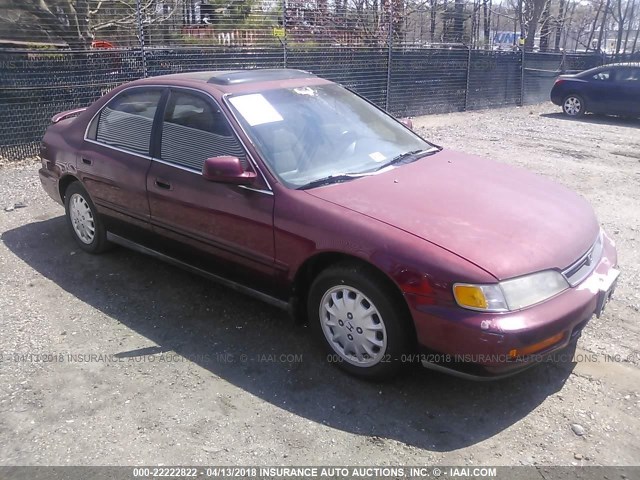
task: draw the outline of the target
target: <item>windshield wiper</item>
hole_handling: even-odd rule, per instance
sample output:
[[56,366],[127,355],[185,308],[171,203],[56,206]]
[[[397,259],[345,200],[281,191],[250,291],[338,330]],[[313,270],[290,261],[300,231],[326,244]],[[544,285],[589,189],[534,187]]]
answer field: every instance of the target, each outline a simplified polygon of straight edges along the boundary
[[407,152],[398,155],[389,161],[377,167],[375,171],[378,171],[393,165],[396,165],[405,162],[410,163],[409,160],[414,161],[424,156],[429,155],[436,153],[441,150],[437,148],[432,148],[434,149],[424,150],[420,149]]
[[337,174],[321,178],[310,182],[297,188],[300,190],[304,190],[330,184],[336,183],[340,183],[362,177],[364,175],[354,174]]

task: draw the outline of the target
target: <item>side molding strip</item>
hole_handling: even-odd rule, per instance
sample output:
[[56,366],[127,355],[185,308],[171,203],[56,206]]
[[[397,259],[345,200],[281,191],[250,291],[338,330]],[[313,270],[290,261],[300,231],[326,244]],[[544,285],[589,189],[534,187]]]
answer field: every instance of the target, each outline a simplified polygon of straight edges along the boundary
[[115,234],[107,231],[107,239],[111,242],[132,250],[154,257],[165,262],[214,281],[224,286],[244,294],[251,296],[271,305],[287,311],[291,310],[290,303],[280,300],[262,292],[204,270],[162,253],[139,244]]

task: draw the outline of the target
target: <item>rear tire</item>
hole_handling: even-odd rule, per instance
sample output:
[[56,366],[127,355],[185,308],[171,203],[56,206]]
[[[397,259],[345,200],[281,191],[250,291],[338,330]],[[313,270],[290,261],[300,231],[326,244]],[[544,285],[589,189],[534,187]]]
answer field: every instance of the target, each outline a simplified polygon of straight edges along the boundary
[[563,112],[567,115],[571,117],[577,118],[583,116],[586,110],[586,105],[583,98],[576,94],[569,94],[563,101],[562,106]]
[[65,192],[65,207],[67,223],[72,236],[80,248],[87,252],[95,254],[101,253],[109,249],[112,245],[107,241],[106,234],[106,230],[94,204],[89,195],[84,188],[79,182],[73,182],[67,188]]
[[349,373],[362,378],[379,380],[389,378],[399,371],[412,344],[412,338],[407,309],[401,300],[391,293],[389,282],[377,271],[369,266],[352,263],[345,263],[328,268],[320,273],[313,282],[310,288],[307,308],[310,325],[316,337],[322,344],[327,354],[327,360]]

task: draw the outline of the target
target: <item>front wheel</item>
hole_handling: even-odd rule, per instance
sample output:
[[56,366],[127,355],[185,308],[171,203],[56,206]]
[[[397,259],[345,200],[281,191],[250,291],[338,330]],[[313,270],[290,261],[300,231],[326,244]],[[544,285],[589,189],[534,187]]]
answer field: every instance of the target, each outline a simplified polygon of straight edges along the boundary
[[411,344],[411,338],[406,306],[390,292],[394,286],[385,281],[378,272],[367,266],[352,264],[344,264],[329,268],[321,273],[312,284],[308,300],[308,317],[316,336],[326,348],[328,360],[350,373],[363,378],[376,379],[388,378],[398,371]]
[[108,249],[110,245],[106,238],[106,231],[98,214],[96,208],[87,192],[79,182],[73,182],[67,189],[65,193],[65,206],[67,223],[74,239],[81,249],[90,253],[100,253]]
[[579,117],[585,114],[585,104],[584,100],[579,95],[571,94],[564,99],[563,104],[563,112],[567,115],[573,117]]

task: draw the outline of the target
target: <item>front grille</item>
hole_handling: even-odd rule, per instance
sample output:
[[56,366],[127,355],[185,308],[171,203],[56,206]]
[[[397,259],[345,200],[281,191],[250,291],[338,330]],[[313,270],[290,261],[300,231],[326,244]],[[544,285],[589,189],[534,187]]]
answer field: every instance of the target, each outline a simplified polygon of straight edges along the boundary
[[570,285],[572,287],[573,287],[579,284],[589,276],[594,270],[601,258],[603,253],[603,236],[601,231],[596,240],[589,250],[575,262],[564,270],[562,273]]

